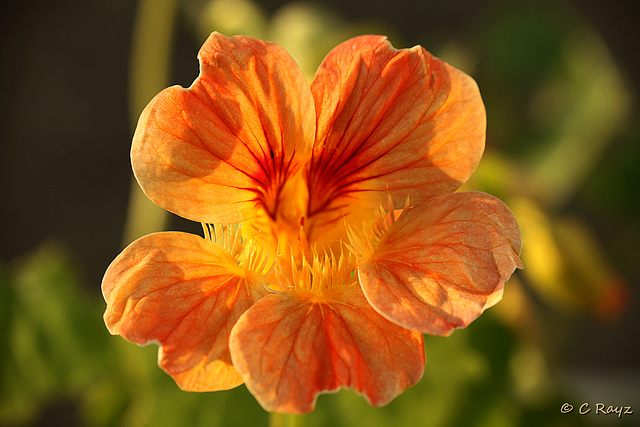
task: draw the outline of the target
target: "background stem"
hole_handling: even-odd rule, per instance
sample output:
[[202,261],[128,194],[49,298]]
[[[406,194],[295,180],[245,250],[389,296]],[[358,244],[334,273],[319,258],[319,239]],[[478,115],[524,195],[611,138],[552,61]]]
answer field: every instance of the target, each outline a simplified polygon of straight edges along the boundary
[[269,413],[269,427],[302,427],[304,423],[303,422],[303,417],[299,415],[293,414],[273,413]]
[[[130,84],[129,96],[130,122],[134,130],[140,114],[149,101],[169,84],[170,68],[170,63],[177,5],[177,0],[139,0],[133,34],[129,80]],[[166,211],[153,204],[143,193],[134,178],[131,184],[130,196],[123,240],[124,245],[146,234],[166,229],[168,215]]]

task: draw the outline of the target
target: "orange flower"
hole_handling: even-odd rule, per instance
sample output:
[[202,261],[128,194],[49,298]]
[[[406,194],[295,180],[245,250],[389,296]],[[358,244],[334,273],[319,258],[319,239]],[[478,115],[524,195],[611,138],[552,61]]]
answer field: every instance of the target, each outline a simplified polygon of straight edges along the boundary
[[323,61],[310,87],[296,63],[279,45],[247,37],[225,37],[214,32],[200,50],[201,73],[190,88],[170,87],[154,98],[142,114],[132,143],[132,165],[139,184],[155,203],[180,216],[203,223],[205,238],[178,232],[155,233],[135,241],[116,258],[106,272],[102,286],[107,305],[105,321],[110,331],[138,344],[159,343],[159,364],[186,391],[210,391],[232,388],[244,382],[266,410],[299,413],[313,410],[318,394],[349,386],[375,405],[384,405],[421,378],[424,366],[423,333],[445,335],[468,324],[501,298],[504,283],[520,264],[520,236],[516,221],[504,203],[482,192],[453,193],[471,175],[484,150],[485,112],[476,84],[470,77],[417,47],[397,51],[381,36],[361,36],[340,44]]

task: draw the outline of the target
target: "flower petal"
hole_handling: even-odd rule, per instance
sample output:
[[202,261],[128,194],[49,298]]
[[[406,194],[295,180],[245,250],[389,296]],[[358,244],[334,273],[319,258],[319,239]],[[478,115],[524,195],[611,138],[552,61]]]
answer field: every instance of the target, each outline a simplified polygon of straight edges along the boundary
[[267,296],[254,305],[241,317],[232,331],[230,345],[234,364],[244,377],[248,388],[267,411],[304,413],[314,409],[317,396],[322,393],[335,391],[343,387],[349,387],[362,394],[372,405],[383,406],[421,378],[424,367],[424,354],[423,339],[420,333],[402,328],[386,320],[372,309],[357,286],[350,286],[329,299],[318,296],[310,292],[282,293]]
[[408,209],[379,237],[375,249],[358,260],[358,276],[367,299],[382,315],[405,327],[436,335],[447,335],[454,329],[466,326],[486,309],[501,299],[504,284],[516,268],[523,268],[518,256],[521,246],[519,229],[515,219],[507,207],[497,198],[481,192],[463,192],[438,197]]
[[261,297],[263,288],[255,274],[243,270],[223,247],[197,236],[185,233],[167,232],[145,236],[132,243],[112,262],[104,276],[102,287],[107,306],[104,318],[110,332],[140,345],[156,342],[160,345],[159,364],[186,391],[212,391],[232,388],[242,383],[242,378],[232,365],[228,347],[229,332],[241,314]]
[[134,173],[144,191],[155,203],[172,212],[195,221],[209,223],[236,223],[254,216],[257,204],[274,216],[279,193],[288,176],[298,170],[300,162],[305,162],[314,136],[314,107],[309,87],[302,72],[286,51],[276,44],[241,36],[227,38],[214,32],[199,51],[200,74],[191,87],[186,89],[177,86],[166,89],[154,98],[141,115],[133,141],[131,154]]
[[361,36],[343,43],[330,52],[320,67],[311,87],[317,111],[317,138],[308,172],[310,192],[309,215],[324,211],[339,211],[340,217],[358,204],[373,208],[384,202],[390,193],[397,209],[402,207],[408,196],[414,204],[453,191],[466,181],[477,165],[484,149],[486,121],[485,111],[477,86],[472,78],[435,57],[418,45],[410,49],[397,50],[382,36]]

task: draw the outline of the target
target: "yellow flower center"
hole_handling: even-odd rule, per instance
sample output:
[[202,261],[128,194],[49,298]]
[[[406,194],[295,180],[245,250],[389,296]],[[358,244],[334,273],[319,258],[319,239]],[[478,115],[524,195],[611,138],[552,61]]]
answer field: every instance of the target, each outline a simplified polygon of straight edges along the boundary
[[231,245],[232,253],[243,268],[262,271],[270,288],[275,291],[296,290],[310,291],[317,295],[327,294],[328,290],[333,288],[337,289],[355,282],[354,274],[355,265],[351,256],[343,256],[343,246],[347,236],[344,220],[339,212],[317,212],[310,218],[308,214],[310,196],[307,181],[301,169],[291,175],[268,191],[264,190],[256,201],[255,216],[241,223],[237,228],[243,251]]

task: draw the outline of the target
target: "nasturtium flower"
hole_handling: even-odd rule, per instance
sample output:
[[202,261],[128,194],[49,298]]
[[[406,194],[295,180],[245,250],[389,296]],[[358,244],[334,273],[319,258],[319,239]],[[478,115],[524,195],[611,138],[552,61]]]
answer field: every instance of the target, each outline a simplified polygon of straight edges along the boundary
[[134,241],[110,265],[101,284],[107,307],[104,318],[109,331],[137,344],[159,343],[159,365],[186,391],[212,391],[232,388],[244,383],[267,411],[301,413],[313,410],[318,394],[348,387],[363,395],[372,405],[383,406],[421,378],[424,367],[423,333],[445,335],[470,323],[502,297],[504,283],[521,263],[518,256],[521,244],[517,222],[502,201],[482,192],[454,192],[470,177],[484,150],[486,117],[479,91],[473,79],[419,47],[397,50],[382,36],[360,36],[344,42],[327,54],[310,86],[293,59],[279,45],[243,36],[226,37],[214,32],[199,51],[200,73],[190,88],[170,87],[156,96],[142,113],[133,140],[131,153],[134,175],[151,201],[178,215],[203,224],[204,237],[178,232],[157,232]]

